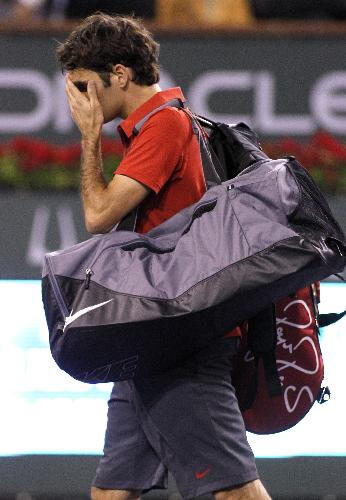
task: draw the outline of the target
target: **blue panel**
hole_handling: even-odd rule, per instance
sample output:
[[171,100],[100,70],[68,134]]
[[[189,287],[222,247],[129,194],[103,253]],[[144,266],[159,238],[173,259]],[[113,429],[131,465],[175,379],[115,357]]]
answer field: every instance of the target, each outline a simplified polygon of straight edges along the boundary
[[[107,400],[112,384],[87,385],[73,379],[57,368],[51,357],[47,340],[48,336],[41,299],[40,281],[4,281],[0,282],[1,324],[0,347],[1,410],[0,415],[0,455],[33,454],[99,454],[102,450],[107,408]],[[346,351],[346,317],[321,333],[321,342],[325,364],[326,380],[332,391],[332,399],[322,406],[316,404],[307,417],[293,429],[273,436],[248,436],[257,457],[308,455],[346,455],[346,435],[344,431],[344,418],[346,411],[344,358]],[[335,283],[322,283],[320,312],[338,312],[346,308],[346,285]]]

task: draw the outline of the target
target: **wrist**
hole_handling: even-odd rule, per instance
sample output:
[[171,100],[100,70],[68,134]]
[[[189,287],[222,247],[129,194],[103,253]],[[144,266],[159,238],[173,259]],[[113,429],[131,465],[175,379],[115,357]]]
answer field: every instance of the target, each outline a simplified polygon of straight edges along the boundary
[[99,151],[101,144],[101,135],[93,137],[87,136],[82,136],[82,141],[81,139],[82,147],[85,150]]

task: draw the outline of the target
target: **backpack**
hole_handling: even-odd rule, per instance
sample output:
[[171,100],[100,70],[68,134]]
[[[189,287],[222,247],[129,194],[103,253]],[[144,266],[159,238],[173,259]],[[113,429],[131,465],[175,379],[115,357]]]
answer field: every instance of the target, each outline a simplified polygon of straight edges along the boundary
[[[321,404],[330,399],[330,388],[321,386],[324,375],[324,367],[322,354],[319,342],[319,328],[334,323],[343,317],[346,313],[320,315],[318,309],[320,298],[320,283],[316,282],[295,292],[260,312],[242,325],[241,345],[235,359],[232,377],[246,429],[257,434],[270,434],[286,430],[297,424],[307,413],[316,401]],[[238,124],[235,128],[222,124],[213,122],[203,117],[195,116],[199,124],[213,130],[208,139],[220,177],[224,180],[236,177],[249,163],[249,157],[255,162],[263,158],[264,154],[255,133],[246,124]]]
[[[289,296],[278,301],[273,308],[272,322],[255,319],[243,326],[241,346],[236,356],[233,374],[233,380],[239,404],[247,430],[254,433],[261,434],[281,432],[297,424],[311,408],[315,401],[324,402],[330,394],[329,388],[321,389],[324,373],[323,359],[318,339],[317,308],[317,295],[320,285],[316,283],[304,288]],[[261,352],[256,342],[259,334],[265,332],[272,340],[268,350]],[[278,391],[274,385],[278,382]]]
[[[253,141],[252,132],[244,125],[229,127],[233,137],[235,164],[244,168],[232,179],[221,183],[216,176],[209,183],[210,188],[198,202],[186,208],[144,235],[122,230],[94,237],[73,247],[46,255],[43,269],[42,296],[49,332],[51,353],[58,365],[76,379],[90,383],[104,382],[151,376],[155,376],[187,360],[191,355],[207,346],[213,338],[222,336],[243,321],[253,317],[282,298],[311,283],[343,270],[346,256],[345,239],[326,202],[307,172],[293,159],[270,160]],[[212,154],[200,129],[193,119],[193,128],[200,142],[204,170],[213,173]]]

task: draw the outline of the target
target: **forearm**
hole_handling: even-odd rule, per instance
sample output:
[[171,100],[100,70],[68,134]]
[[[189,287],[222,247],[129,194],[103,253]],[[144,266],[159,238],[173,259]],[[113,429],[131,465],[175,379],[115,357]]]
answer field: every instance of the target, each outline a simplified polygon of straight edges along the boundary
[[150,192],[150,188],[131,178],[124,175],[115,175],[108,184],[103,176],[102,159],[100,141],[82,140],[82,146],[81,187],[86,229],[92,233],[104,233],[109,231],[125,216],[140,204]]
[[107,204],[107,183],[103,174],[103,168],[101,146],[101,139],[95,140],[90,140],[82,138],[82,145],[81,174],[81,192],[86,226],[88,231],[94,232],[95,227]]

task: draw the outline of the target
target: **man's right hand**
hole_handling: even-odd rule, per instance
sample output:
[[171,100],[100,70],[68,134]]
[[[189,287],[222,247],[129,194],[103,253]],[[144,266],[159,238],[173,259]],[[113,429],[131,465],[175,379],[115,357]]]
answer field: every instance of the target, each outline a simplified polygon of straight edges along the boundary
[[84,142],[86,143],[91,142],[94,146],[100,140],[102,127],[104,122],[104,118],[102,108],[97,96],[96,83],[93,81],[88,81],[87,88],[87,94],[80,92],[69,77],[67,75],[66,82],[66,91],[72,117],[80,131]]

